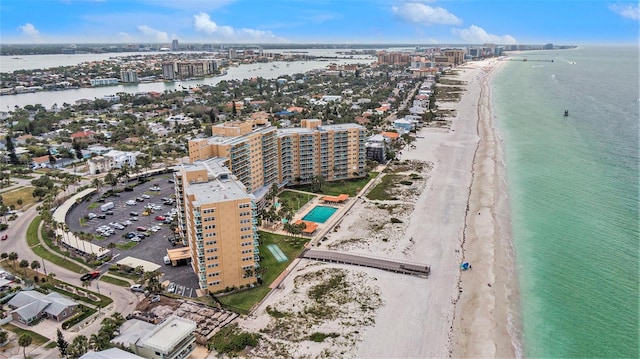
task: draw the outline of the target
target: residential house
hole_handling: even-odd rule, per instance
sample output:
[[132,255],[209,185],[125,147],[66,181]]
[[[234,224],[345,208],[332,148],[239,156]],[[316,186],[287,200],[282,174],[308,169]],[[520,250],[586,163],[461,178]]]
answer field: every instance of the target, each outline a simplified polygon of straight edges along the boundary
[[173,315],[171,315],[162,322],[156,325],[148,323],[135,319],[129,320],[122,325],[119,331],[120,335],[112,340],[112,343],[118,344],[133,351],[133,353],[144,358],[151,359],[178,359],[187,358],[195,349],[195,335],[196,323],[190,320]]
[[56,292],[52,292],[46,295],[37,291],[31,290],[23,290],[18,293],[7,303],[10,309],[14,309],[10,312],[13,319],[23,324],[30,325],[42,318],[48,318],[59,322],[68,319],[79,310],[79,304]]

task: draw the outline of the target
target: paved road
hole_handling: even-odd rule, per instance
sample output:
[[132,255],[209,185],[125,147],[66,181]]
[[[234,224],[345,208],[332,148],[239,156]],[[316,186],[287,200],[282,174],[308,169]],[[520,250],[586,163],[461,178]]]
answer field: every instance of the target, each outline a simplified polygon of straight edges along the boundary
[[[30,262],[34,260],[44,260],[35,255],[26,242],[26,236],[27,228],[38,213],[34,206],[21,213],[6,231],[10,238],[2,244],[1,252],[16,252],[19,256],[19,260],[26,259]],[[101,317],[105,315],[109,316],[115,312],[120,312],[124,317],[134,311],[136,304],[141,298],[126,288],[103,282],[99,282],[99,293],[110,296],[114,301],[111,305],[101,311]],[[55,273],[55,277],[60,280],[78,286],[82,286],[78,274],[56,265],[48,261],[44,261],[47,273]],[[55,338],[56,328],[60,326],[55,321],[45,320],[29,329],[49,338]],[[88,337],[92,334],[97,333],[100,327],[100,320],[96,320],[89,325],[76,332],[70,331],[63,331],[66,340],[70,342],[79,333]],[[33,357],[44,358],[58,358],[58,350],[46,350],[42,348],[37,348],[28,354]],[[95,280],[90,290],[97,291]]]

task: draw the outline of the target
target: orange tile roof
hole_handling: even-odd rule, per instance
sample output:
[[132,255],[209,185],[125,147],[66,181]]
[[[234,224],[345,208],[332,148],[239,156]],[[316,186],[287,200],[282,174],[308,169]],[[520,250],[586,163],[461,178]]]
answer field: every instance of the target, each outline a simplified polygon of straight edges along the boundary
[[314,232],[318,228],[318,224],[314,222],[302,221],[303,220],[298,220],[294,223],[297,224],[304,223],[305,225],[305,229],[303,229],[303,233],[310,234]]
[[400,135],[398,133],[394,132],[383,132],[380,134],[388,138],[395,139],[399,138]]

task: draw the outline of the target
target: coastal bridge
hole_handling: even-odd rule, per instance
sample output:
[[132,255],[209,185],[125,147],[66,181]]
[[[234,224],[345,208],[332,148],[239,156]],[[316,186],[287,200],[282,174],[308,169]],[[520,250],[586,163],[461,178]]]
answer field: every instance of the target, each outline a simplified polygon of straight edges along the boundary
[[327,262],[353,265],[374,268],[403,274],[426,277],[430,274],[430,266],[424,264],[393,260],[385,258],[355,254],[350,254],[341,252],[306,249],[301,255],[302,258]]

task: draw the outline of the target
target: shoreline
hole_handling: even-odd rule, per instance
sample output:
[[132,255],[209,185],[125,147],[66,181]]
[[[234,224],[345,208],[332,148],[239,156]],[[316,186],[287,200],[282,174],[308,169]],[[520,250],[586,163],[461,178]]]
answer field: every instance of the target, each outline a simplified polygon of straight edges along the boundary
[[[513,264],[505,247],[510,246],[510,217],[501,148],[490,112],[489,81],[500,63],[494,59],[464,64],[449,78],[464,82],[465,90],[458,102],[438,102],[439,108],[456,112],[447,122],[451,128],[425,127],[419,131],[413,147],[404,149],[399,159],[403,166],[412,168],[396,172],[404,175],[417,174],[408,189],[394,194],[394,200],[370,200],[363,197],[352,206],[348,214],[335,220],[340,224],[328,232],[318,244],[318,249],[377,256],[429,265],[432,273],[426,279],[368,268],[317,262],[301,259],[279,286],[239,325],[251,331],[258,331],[264,328],[291,328],[295,323],[287,324],[269,314],[267,308],[276,308],[290,318],[299,318],[305,311],[295,307],[291,303],[309,303],[305,288],[314,285],[304,278],[311,272],[342,270],[361,278],[361,283],[353,282],[353,300],[364,300],[360,286],[375,283],[370,294],[382,300],[371,312],[356,314],[368,317],[366,325],[343,325],[334,321],[325,322],[308,319],[313,331],[336,333],[336,337],[321,343],[282,341],[285,337],[275,335],[267,336],[272,348],[259,348],[251,353],[262,357],[274,354],[273,345],[285,345],[291,357],[316,357],[322,355],[359,358],[418,357],[517,357],[509,332],[513,332],[509,325],[519,325],[509,305],[518,294],[511,290]],[[465,259],[473,264],[473,271],[460,272],[460,264]],[[484,235],[488,227],[494,235],[481,242],[475,232]],[[394,224],[388,223],[391,216],[399,220]]]
[[464,261],[471,263],[474,269],[460,273],[459,288],[460,294],[455,306],[455,315],[452,327],[452,357],[522,357],[521,326],[519,312],[519,300],[512,241],[509,200],[506,181],[506,171],[504,159],[504,144],[496,125],[491,94],[491,80],[500,65],[496,64],[482,81],[477,107],[477,133],[480,138],[474,157],[463,241],[461,247]]

